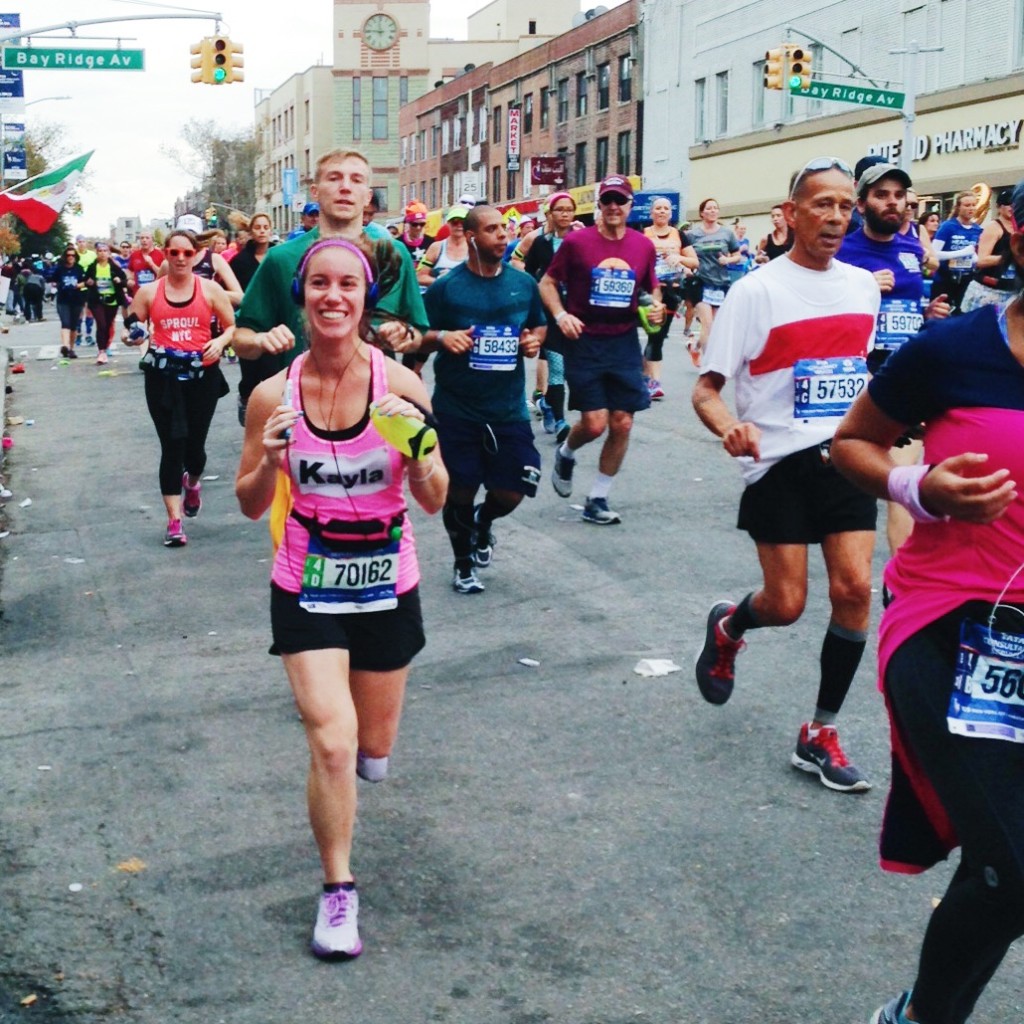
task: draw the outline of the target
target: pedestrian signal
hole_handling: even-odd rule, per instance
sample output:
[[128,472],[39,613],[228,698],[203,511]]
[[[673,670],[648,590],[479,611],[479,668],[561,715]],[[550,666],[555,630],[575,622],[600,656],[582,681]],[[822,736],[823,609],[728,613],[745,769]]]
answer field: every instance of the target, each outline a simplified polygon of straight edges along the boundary
[[785,54],[782,47],[766,51],[763,78],[764,89],[782,90],[784,79],[784,64]]

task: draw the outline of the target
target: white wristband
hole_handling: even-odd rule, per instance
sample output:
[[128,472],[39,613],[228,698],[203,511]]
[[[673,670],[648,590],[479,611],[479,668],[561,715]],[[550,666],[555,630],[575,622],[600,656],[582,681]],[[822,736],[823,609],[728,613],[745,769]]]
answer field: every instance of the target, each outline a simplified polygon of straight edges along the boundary
[[928,465],[913,465],[911,466],[895,466],[890,470],[887,481],[887,488],[890,499],[905,508],[917,523],[933,523],[947,521],[949,517],[930,513],[923,507],[920,497],[920,482],[932,467]]
[[569,315],[567,310],[563,310],[558,314],[554,317],[555,323],[559,323],[565,316]]

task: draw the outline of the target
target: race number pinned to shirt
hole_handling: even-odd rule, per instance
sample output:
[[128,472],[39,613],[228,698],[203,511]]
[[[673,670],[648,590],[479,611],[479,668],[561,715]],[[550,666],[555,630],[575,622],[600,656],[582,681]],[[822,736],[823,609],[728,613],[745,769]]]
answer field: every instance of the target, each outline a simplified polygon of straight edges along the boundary
[[966,620],[962,624],[954,688],[947,713],[948,729],[956,735],[1004,740],[1019,743],[1024,742],[1024,635],[1000,632],[985,625]]
[[140,286],[151,283],[156,279],[156,275],[154,271],[147,268],[136,271],[135,278],[136,284]]
[[631,306],[636,284],[636,276],[632,270],[606,267],[595,267],[591,273],[590,304],[596,307],[607,308],[627,309]]
[[471,369],[487,371],[513,371],[517,364],[520,339],[518,328],[511,326],[475,326],[473,334],[473,346],[469,354],[469,365]]
[[385,542],[378,548],[349,552],[331,551],[311,534],[304,568],[299,603],[305,610],[316,613],[352,613],[389,610],[397,607],[396,589],[399,564],[399,540]]
[[923,318],[920,303],[914,300],[887,298],[883,296],[877,320],[875,347],[891,352],[896,350],[907,340],[921,329]]
[[705,284],[702,293],[702,301],[709,305],[716,306],[721,306],[725,299],[726,291],[722,286],[712,286]]
[[794,366],[794,419],[806,421],[828,418],[841,417],[868,383],[866,360],[861,356],[798,360]]

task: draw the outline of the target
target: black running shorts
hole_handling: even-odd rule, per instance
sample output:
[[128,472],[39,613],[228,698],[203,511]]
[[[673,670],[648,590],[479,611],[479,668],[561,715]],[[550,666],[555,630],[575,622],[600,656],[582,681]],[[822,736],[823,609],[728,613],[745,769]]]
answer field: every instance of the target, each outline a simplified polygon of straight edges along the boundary
[[875,530],[877,517],[877,501],[844,478],[823,454],[821,446],[816,445],[783,458],[756,482],[746,487],[740,502],[738,528],[746,530],[755,542],[774,544],[818,544],[826,536],[836,533]]
[[399,595],[397,608],[391,610],[355,613],[318,613],[306,611],[299,605],[299,596],[271,583],[271,623],[274,642],[270,654],[292,654],[310,650],[341,649],[349,651],[351,669],[367,671],[386,672],[404,668],[425,645],[425,641],[418,587]]

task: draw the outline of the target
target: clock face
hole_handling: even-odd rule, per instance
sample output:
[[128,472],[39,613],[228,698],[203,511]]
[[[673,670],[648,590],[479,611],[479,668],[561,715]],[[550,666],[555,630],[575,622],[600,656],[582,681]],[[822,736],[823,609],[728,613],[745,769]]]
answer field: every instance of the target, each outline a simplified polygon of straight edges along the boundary
[[385,14],[379,13],[368,18],[363,27],[363,38],[367,46],[375,50],[386,50],[395,43],[398,33],[398,27],[394,19]]

